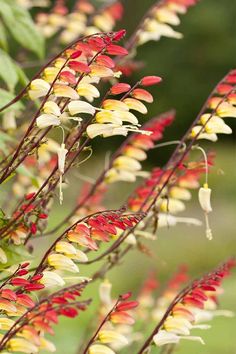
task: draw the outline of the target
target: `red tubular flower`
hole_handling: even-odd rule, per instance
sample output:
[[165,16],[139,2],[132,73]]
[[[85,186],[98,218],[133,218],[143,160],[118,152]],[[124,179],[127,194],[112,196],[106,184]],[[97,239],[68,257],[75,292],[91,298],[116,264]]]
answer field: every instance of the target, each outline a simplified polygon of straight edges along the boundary
[[143,78],[140,83],[141,83],[142,86],[151,86],[157,84],[159,84],[162,80],[162,78],[157,76],[147,76]]
[[118,83],[114,85],[113,85],[110,90],[110,92],[114,95],[116,95],[127,92],[130,90],[131,86],[129,84],[123,83]]
[[113,44],[111,44],[107,46],[106,50],[109,55],[121,56],[125,56],[128,55],[128,51],[124,48],[120,46]]

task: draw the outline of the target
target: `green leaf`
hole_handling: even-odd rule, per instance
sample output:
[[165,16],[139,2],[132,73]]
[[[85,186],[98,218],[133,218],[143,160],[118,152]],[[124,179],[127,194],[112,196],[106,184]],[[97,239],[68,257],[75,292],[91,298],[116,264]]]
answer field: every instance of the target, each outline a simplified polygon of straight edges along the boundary
[[8,51],[8,46],[6,32],[4,27],[1,21],[0,23],[0,47],[4,49],[6,51]]
[[16,66],[14,62],[7,53],[0,49],[0,76],[7,85],[10,91],[13,92],[16,85],[18,81],[18,74],[16,70]]
[[32,255],[28,252],[25,246],[21,245],[17,246],[17,245],[8,244],[4,242],[1,246],[5,253],[6,253],[7,259],[7,263],[5,264],[0,264],[0,270],[4,270],[2,269],[7,268],[10,266],[21,263],[23,261],[29,260],[32,259]]
[[37,179],[29,169],[24,165],[20,165],[16,170],[16,172],[22,175],[30,178],[31,180],[32,185],[36,187],[37,188],[39,188],[39,185]]
[[[4,106],[12,100],[14,99],[15,95],[5,90],[1,89],[0,90],[0,108]],[[4,113],[8,110],[20,110],[24,108],[23,104],[19,101],[18,101],[10,107],[2,112],[3,113]]]
[[19,81],[24,87],[28,85],[29,81],[28,77],[26,75],[22,69],[16,64],[15,63],[15,67],[18,74],[18,77]]
[[44,58],[44,38],[39,32],[34,23],[28,11],[15,4],[11,2],[8,5],[4,0],[0,0],[0,13],[2,17],[4,22],[12,36],[13,36],[15,40],[25,48],[33,52],[40,58]]

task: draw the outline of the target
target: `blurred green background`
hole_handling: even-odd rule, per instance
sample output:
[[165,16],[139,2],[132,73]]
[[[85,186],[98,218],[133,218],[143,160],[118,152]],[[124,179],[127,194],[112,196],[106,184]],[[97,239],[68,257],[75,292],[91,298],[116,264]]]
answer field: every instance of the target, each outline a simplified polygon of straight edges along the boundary
[[[197,114],[209,93],[216,84],[236,63],[236,1],[228,0],[203,0],[183,17],[179,29],[184,35],[183,40],[163,39],[158,42],[151,42],[138,49],[138,59],[148,64],[130,80],[134,82],[144,75],[158,75],[164,78],[163,84],[151,90],[157,102],[149,107],[149,117],[174,107],[177,111],[177,118],[172,128],[168,129],[168,140],[179,138]],[[210,242],[205,238],[204,227],[197,228],[182,226],[159,231],[156,243],[149,243],[155,255],[151,259],[137,252],[130,253],[118,268],[111,272],[107,278],[112,279],[114,296],[124,291],[132,290],[136,294],[151,268],[156,270],[163,285],[182,262],[187,264],[191,275],[198,276],[216,266],[219,262],[236,253],[235,221],[236,211],[236,173],[235,122],[232,118],[230,124],[234,129],[234,134],[225,138],[221,136],[220,143],[203,145],[215,149],[217,153],[216,165],[209,180],[213,190],[213,212],[210,218],[214,239]],[[218,318],[211,322],[212,329],[199,333],[206,342],[206,347],[196,343],[181,342],[177,350],[178,354],[236,354],[236,318]],[[98,304],[97,294],[95,300],[88,312],[75,320],[61,320],[61,324],[56,329],[57,354],[72,354],[77,350],[79,341],[86,335],[87,322],[94,322],[94,311]],[[119,24],[119,28],[126,28],[130,35],[148,7],[154,3],[152,0],[124,0],[125,12],[124,20]],[[100,157],[94,156],[88,164],[82,168],[82,173],[93,177],[103,165],[105,151],[113,151],[121,139],[111,139],[95,144],[96,149],[100,150]],[[220,303],[220,307],[236,311],[236,274],[225,282],[225,292]],[[107,204],[117,208],[135,187],[124,183],[118,187],[113,187],[107,199]],[[162,149],[152,154],[146,168],[150,169],[153,165],[163,164],[172,149]],[[204,217],[198,205],[196,191],[184,215],[200,218]],[[65,214],[65,207],[70,207],[74,197],[69,195],[63,207],[56,211],[56,220]],[[99,284],[95,284],[86,294],[94,298]],[[154,349],[152,353],[159,353],[159,349]]]

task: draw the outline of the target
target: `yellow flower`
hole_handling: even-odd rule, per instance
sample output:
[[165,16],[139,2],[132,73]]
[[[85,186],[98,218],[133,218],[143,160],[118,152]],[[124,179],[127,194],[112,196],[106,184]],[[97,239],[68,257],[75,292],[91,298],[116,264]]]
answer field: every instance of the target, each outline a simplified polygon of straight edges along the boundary
[[4,250],[0,247],[0,263],[5,264],[7,263],[7,256]]
[[32,81],[30,85],[30,89],[28,92],[30,99],[34,100],[41,97],[46,96],[50,89],[50,84],[44,80],[40,79],[36,79]]
[[68,109],[71,115],[74,115],[80,113],[86,113],[92,115],[94,115],[96,111],[94,107],[90,104],[84,101],[75,100],[77,101],[73,101],[68,104]]
[[69,86],[57,84],[53,86],[53,92],[56,97],[61,97],[70,98],[74,100],[79,98],[79,96],[77,92],[74,89]]
[[87,83],[80,83],[77,88],[77,91],[80,96],[82,96],[86,97],[89,101],[93,100],[93,98],[98,98],[100,96],[100,92],[98,90],[94,85]]
[[227,102],[222,102],[217,109],[217,115],[219,115],[221,117],[236,117],[236,107]]
[[122,169],[129,171],[137,171],[141,169],[142,167],[139,161],[135,160],[135,159],[128,156],[127,156],[121,155],[123,156],[120,156],[114,160],[113,164],[117,169],[124,170]]
[[12,338],[14,339],[10,339],[7,345],[7,349],[13,352],[21,352],[29,354],[36,353],[38,352],[38,350],[37,346],[26,340],[21,338]]
[[13,326],[15,322],[12,320],[8,318],[5,318],[1,317],[0,320],[0,329],[3,330],[8,330]]
[[60,116],[61,114],[61,112],[59,107],[56,102],[50,101],[48,101],[44,104],[43,109],[44,113],[49,114],[55,115],[56,116]]
[[51,114],[41,114],[36,120],[36,124],[39,129],[44,129],[50,126],[57,126],[61,124],[59,117],[56,116]]
[[205,186],[201,188],[200,187],[198,196],[200,205],[204,212],[205,211],[207,213],[212,212],[211,201],[211,190],[207,185],[203,185]]
[[45,271],[43,272],[43,276],[40,280],[40,284],[41,282],[46,287],[57,286],[61,286],[65,285],[65,283],[61,276],[58,274],[52,271]]
[[204,129],[199,135],[199,133],[202,129],[203,127],[200,125],[196,125],[198,126],[193,127],[191,134],[191,135],[193,138],[197,136],[198,134],[197,140],[204,139],[211,140],[209,141],[216,142],[217,140],[218,139],[216,134],[214,133],[210,133],[204,132]]
[[98,340],[101,342],[106,344],[111,343],[118,342],[124,345],[126,345],[128,344],[128,340],[121,334],[117,332],[108,330],[102,330],[104,331],[100,331],[98,335]]
[[77,266],[71,259],[64,255],[54,253],[48,256],[48,264],[56,269],[63,270],[75,273],[79,272],[79,268]]
[[91,346],[88,351],[89,354],[115,354],[115,352],[113,350],[106,346],[98,344],[95,344]]
[[54,344],[43,337],[41,335],[40,340],[40,349],[45,350],[51,352],[56,352],[56,348]]
[[174,11],[171,10],[166,7],[161,7],[156,10],[155,15],[158,21],[163,22],[173,25],[178,25],[180,24],[180,20]]
[[130,109],[131,109],[139,112],[143,114],[147,114],[148,111],[147,110],[146,106],[140,101],[136,99],[132,98],[127,98],[123,101],[129,108]]

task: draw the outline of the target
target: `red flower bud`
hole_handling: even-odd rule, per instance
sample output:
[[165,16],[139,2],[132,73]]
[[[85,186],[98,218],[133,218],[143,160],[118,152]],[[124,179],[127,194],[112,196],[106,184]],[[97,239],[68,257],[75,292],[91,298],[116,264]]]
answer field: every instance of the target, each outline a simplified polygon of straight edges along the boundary
[[128,299],[132,296],[132,292],[128,292],[126,293],[122,295],[121,296],[122,301],[123,300],[127,300]]
[[115,33],[114,38],[113,36],[113,41],[118,41],[123,38],[126,34],[126,30],[122,29],[124,30],[121,30]]
[[25,196],[25,199],[28,200],[32,199],[35,195],[37,193],[34,192],[32,193],[30,193]]
[[75,52],[71,54],[70,58],[73,59],[75,59],[81,56],[82,52],[83,51],[77,50]]
[[162,80],[162,78],[157,76],[148,76],[144,77],[141,81],[141,85],[144,86],[150,86],[160,83]]
[[26,262],[20,265],[21,268],[25,268],[29,266],[30,263],[28,262]]
[[36,234],[37,230],[37,226],[36,223],[32,223],[30,227],[31,232],[33,235]]
[[28,270],[24,269],[21,269],[15,274],[19,276],[23,276],[27,274],[28,274]]
[[107,46],[107,53],[111,55],[124,56],[128,54],[128,51],[124,48],[120,46],[112,44],[111,44]]
[[113,85],[110,90],[110,92],[114,95],[116,95],[127,92],[130,90],[131,86],[129,84],[123,83],[118,83],[114,85]]
[[37,216],[41,219],[45,219],[48,218],[48,215],[43,213],[41,213]]
[[9,300],[14,301],[17,299],[17,295],[12,290],[8,289],[3,289],[1,293],[1,297]]
[[124,302],[118,305],[116,308],[117,311],[123,311],[130,310],[138,306],[140,304],[136,301],[132,301],[128,302]]
[[28,291],[35,291],[43,289],[45,286],[42,284],[37,283],[33,284],[29,284],[25,286],[24,287],[25,290]]
[[14,278],[10,280],[10,283],[15,286],[25,286],[29,284],[30,284],[28,280],[21,278]]

